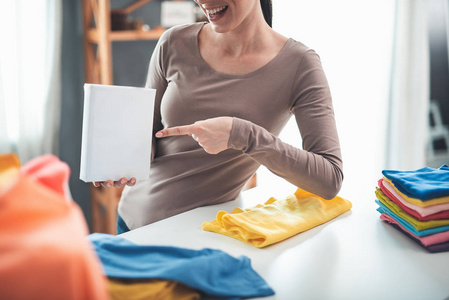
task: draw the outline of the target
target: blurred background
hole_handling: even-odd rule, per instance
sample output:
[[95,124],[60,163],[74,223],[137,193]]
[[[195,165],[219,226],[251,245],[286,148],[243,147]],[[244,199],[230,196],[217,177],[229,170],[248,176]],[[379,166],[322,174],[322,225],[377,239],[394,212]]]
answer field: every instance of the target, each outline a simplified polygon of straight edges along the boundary
[[[345,180],[340,195],[351,200],[355,206],[374,202],[374,190],[383,169],[413,170],[426,166],[437,168],[449,162],[449,127],[448,0],[333,0],[297,1],[273,0],[273,28],[282,34],[304,43],[319,54],[330,85],[343,154]],[[193,1],[81,0],[17,0],[1,2],[5,13],[0,20],[0,30],[3,42],[0,48],[0,153],[17,152],[22,164],[42,154],[53,153],[71,167],[70,190],[73,198],[81,207],[92,230],[92,203],[90,186],[79,179],[83,105],[83,83],[106,79],[111,84],[142,87],[145,82],[148,63],[160,33],[167,28],[185,20],[199,21],[204,17]],[[257,174],[257,186],[273,185],[282,194],[293,194],[294,187],[261,167]],[[281,134],[281,138],[289,144],[301,147],[301,138],[293,118]],[[102,39],[102,29],[115,33],[106,40]],[[95,63],[95,59],[109,60],[109,69],[100,63]],[[102,14],[98,12],[105,8],[109,11]]]

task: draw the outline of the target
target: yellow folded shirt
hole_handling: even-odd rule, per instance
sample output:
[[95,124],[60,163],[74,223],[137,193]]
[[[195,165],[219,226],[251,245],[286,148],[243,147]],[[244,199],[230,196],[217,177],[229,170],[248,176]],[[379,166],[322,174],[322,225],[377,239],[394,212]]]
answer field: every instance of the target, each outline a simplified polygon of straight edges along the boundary
[[244,209],[236,208],[230,213],[223,211],[218,212],[216,219],[210,222],[204,222],[202,225],[203,230],[215,232],[232,237],[260,248],[276,243],[297,234],[329,221],[338,216],[351,209],[352,205],[349,201],[338,196],[330,200],[326,200],[320,197],[299,188],[294,194],[289,196],[282,200],[278,200],[272,197],[264,204],[260,204],[251,208]]
[[408,222],[419,231],[427,229],[449,225],[449,219],[444,219],[425,221],[420,221],[406,212],[398,205],[392,201],[377,187],[375,193],[378,200],[386,206],[397,215]]
[[17,155],[12,153],[10,154],[0,154],[0,191],[4,188],[17,177],[20,171],[20,161]]
[[108,279],[109,292],[111,300],[144,300],[153,299],[176,300],[196,300],[200,299],[200,295],[196,290],[175,281],[161,280],[157,279],[143,280],[132,280]]
[[399,191],[392,182],[392,181],[385,177],[383,177],[383,179],[392,185],[396,192],[403,197],[403,199],[410,203],[417,205],[421,207],[426,207],[438,204],[447,203],[449,203],[449,196],[442,197],[436,198],[429,200],[424,201],[414,198],[408,196]]

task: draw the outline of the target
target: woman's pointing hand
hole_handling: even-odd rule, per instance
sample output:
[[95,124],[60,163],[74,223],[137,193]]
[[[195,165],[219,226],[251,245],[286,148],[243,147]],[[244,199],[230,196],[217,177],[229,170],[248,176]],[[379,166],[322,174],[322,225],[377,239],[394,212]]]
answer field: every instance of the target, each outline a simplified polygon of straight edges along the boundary
[[158,131],[155,136],[158,138],[163,138],[171,136],[186,135],[191,136],[208,154],[216,154],[227,149],[233,121],[233,117],[219,117],[196,122],[190,125],[172,127]]

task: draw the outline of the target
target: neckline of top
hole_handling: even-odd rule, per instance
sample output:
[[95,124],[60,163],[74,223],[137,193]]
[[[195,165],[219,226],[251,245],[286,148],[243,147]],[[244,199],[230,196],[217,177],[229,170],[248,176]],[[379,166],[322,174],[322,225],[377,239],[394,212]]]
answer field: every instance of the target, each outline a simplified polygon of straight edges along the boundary
[[212,68],[204,59],[200,52],[199,47],[199,33],[205,24],[208,24],[205,22],[197,23],[197,27],[194,33],[192,41],[193,41],[195,54],[202,65],[209,69],[211,73],[218,75],[222,77],[234,79],[251,77],[263,71],[270,66],[280,59],[290,43],[295,41],[289,37],[279,52],[269,61],[265,64],[259,68],[255,70],[248,73],[242,74],[233,74],[223,73]]

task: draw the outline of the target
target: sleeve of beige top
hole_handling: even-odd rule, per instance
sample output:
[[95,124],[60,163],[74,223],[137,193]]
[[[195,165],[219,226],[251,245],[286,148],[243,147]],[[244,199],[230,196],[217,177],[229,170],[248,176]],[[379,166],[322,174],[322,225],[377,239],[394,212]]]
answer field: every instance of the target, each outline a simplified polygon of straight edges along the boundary
[[151,162],[155,156],[155,146],[157,141],[154,135],[155,133],[163,128],[161,120],[160,106],[162,97],[167,87],[167,82],[164,68],[167,49],[169,48],[169,37],[171,32],[172,31],[168,30],[161,36],[152,54],[149,65],[145,87],[148,88],[156,89],[155,105],[154,109],[153,126],[153,135],[151,157]]
[[329,88],[318,56],[312,51],[301,65],[301,71],[297,73],[296,83],[292,89],[292,96],[296,99],[292,108],[302,137],[302,150],[286,143],[262,127],[251,122],[237,118],[233,118],[233,125],[228,145],[231,148],[242,151],[250,157],[266,167],[275,174],[295,185],[326,199],[332,199],[339,192],[343,180],[342,161],[340,147]]

